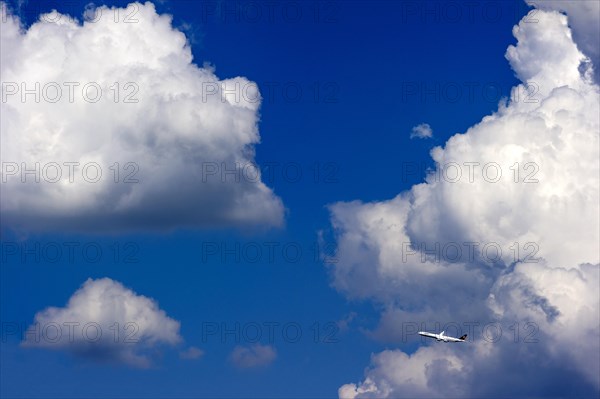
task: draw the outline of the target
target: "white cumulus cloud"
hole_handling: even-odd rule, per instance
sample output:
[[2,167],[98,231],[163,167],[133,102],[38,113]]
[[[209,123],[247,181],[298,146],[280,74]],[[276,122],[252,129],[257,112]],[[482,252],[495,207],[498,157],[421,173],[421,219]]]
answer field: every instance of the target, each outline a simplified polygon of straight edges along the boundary
[[[421,348],[412,355],[408,355],[398,350],[387,350],[372,356],[371,365],[367,372],[367,378],[360,384],[346,384],[339,388],[338,394],[341,399],[397,397],[399,391],[403,397],[418,398],[445,397],[459,397],[464,394],[457,386],[457,382],[462,380],[461,373],[465,372],[463,361],[446,348],[428,348]],[[440,378],[444,378],[443,382]]]
[[[590,1],[550,0],[537,1],[533,0],[525,0],[528,4],[542,10],[555,10],[563,12],[567,14],[569,18],[569,24],[572,28],[574,39],[581,51],[590,58],[595,66],[595,75],[597,79],[600,75],[600,71],[598,67],[600,63],[600,2],[593,0]],[[530,19],[535,20],[535,14]]]
[[147,367],[151,365],[151,358],[149,353],[161,345],[176,345],[182,341],[179,331],[181,323],[168,317],[153,299],[137,294],[120,283],[108,278],[96,279],[88,279],[71,297],[65,307],[50,307],[37,313],[34,318],[34,323],[27,329],[22,346],[65,351],[79,357],[99,362],[115,362],[127,364],[136,367]]
[[[243,77],[220,80],[212,67],[200,67],[195,64],[184,34],[173,28],[170,15],[158,15],[152,3],[132,3],[127,10],[103,6],[85,13],[95,20],[79,22],[59,13],[41,16],[40,20],[25,29],[17,17],[4,12],[1,28],[2,119],[1,123],[2,195],[0,209],[5,226],[22,230],[118,231],[222,226],[245,227],[282,225],[284,209],[281,200],[261,180],[259,169],[254,163],[255,145],[261,141],[258,128],[261,99],[257,85]],[[122,20],[136,10],[129,23]]]
[[422,123],[412,128],[411,135],[410,133],[410,138],[429,138],[433,137],[433,133],[431,128],[430,125],[426,123]]
[[[375,354],[362,382],[341,386],[339,396],[347,398],[419,397],[469,397],[529,395],[538,396],[547,391],[584,396],[597,395],[600,388],[600,332],[598,278],[600,268],[599,89],[584,68],[586,58],[572,38],[566,16],[554,11],[535,10],[512,30],[518,44],[509,47],[505,55],[522,83],[514,88],[507,103],[462,134],[451,137],[443,147],[436,147],[430,152],[438,167],[422,183],[388,201],[365,203],[357,201],[330,206],[338,247],[337,262],[331,266],[334,287],[351,299],[371,299],[383,309],[380,325],[373,335],[386,338],[400,335],[402,323],[482,321],[505,321],[505,325],[531,323],[537,328],[537,343],[515,342],[509,333],[494,343],[480,339],[462,345],[422,347],[412,354],[397,350]],[[534,15],[538,23],[529,22]]]

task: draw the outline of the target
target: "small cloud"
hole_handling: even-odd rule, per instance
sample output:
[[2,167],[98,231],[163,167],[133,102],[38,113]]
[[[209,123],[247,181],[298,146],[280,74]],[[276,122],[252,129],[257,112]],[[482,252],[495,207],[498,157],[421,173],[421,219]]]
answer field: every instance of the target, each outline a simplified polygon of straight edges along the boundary
[[230,356],[230,359],[237,368],[251,368],[267,366],[274,361],[277,356],[276,350],[271,345],[264,345],[256,344],[249,347],[237,346],[234,348]]
[[193,347],[193,346],[183,351],[181,351],[179,355],[181,359],[190,360],[194,360],[199,358],[203,356],[204,355],[204,351],[196,347]]
[[96,279],[88,279],[71,297],[64,308],[48,307],[34,316],[34,323],[28,328],[21,346],[65,351],[79,358],[98,362],[121,363],[140,368],[151,367],[151,356],[160,345],[176,345],[182,340],[179,334],[180,323],[168,317],[153,299],[137,294],[120,283],[109,278]]
[[357,315],[357,313],[352,311],[343,319],[336,322],[337,326],[341,332],[342,332],[346,331],[349,327],[350,323],[354,320]]
[[412,128],[412,133],[411,131],[410,137],[411,139],[416,138],[431,138],[433,137],[433,133],[431,128],[429,124],[425,123],[422,123]]

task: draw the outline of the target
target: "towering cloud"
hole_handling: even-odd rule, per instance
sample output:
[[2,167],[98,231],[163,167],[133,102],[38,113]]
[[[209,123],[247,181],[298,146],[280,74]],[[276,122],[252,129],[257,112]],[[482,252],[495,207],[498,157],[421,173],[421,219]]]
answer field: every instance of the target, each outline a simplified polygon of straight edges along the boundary
[[545,0],[541,1],[525,0],[530,5],[543,10],[554,10],[566,13],[573,32],[574,39],[581,51],[590,58],[595,67],[596,83],[600,75],[600,2],[596,1],[578,1],[556,0]]
[[513,89],[510,100],[463,134],[452,136],[442,148],[434,148],[431,154],[438,167],[423,183],[389,201],[363,204],[359,202],[333,204],[330,209],[337,236],[339,261],[332,266],[333,285],[350,298],[369,298],[384,307],[377,333],[388,337],[402,333],[399,324],[429,322],[497,321],[505,327],[519,323],[520,328],[535,328],[535,341],[524,341],[526,331],[516,338],[511,330],[492,340],[477,336],[468,345],[422,347],[410,355],[397,349],[374,355],[362,383],[342,385],[339,397],[352,398],[465,396],[469,397],[557,394],[597,395],[600,388],[599,249],[599,117],[599,86],[593,82],[588,59],[573,40],[566,16],[556,11],[535,10],[512,30],[519,43],[509,47],[505,55],[522,83]]
[[3,225],[22,230],[64,230],[85,231],[169,229],[181,226],[199,227],[216,226],[250,227],[255,226],[280,226],[283,222],[283,204],[261,180],[259,169],[254,163],[254,147],[260,140],[258,127],[261,98],[256,84],[242,77],[220,80],[211,67],[200,67],[195,64],[184,34],[173,28],[170,15],[157,15],[153,3],[131,3],[126,9],[102,7],[86,11],[87,19],[82,23],[56,12],[41,16],[39,21],[27,28],[3,6],[1,33],[2,114],[1,131],[2,186],[1,209]]

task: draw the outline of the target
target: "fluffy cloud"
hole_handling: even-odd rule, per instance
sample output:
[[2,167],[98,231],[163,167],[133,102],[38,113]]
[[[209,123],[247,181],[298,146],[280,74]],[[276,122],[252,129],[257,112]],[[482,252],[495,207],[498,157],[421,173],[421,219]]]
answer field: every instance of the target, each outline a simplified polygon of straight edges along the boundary
[[412,128],[411,135],[410,133],[410,138],[429,138],[433,137],[432,129],[431,129],[430,125],[426,123],[422,123]]
[[[464,379],[460,376],[464,371],[464,366],[462,360],[452,353],[447,347],[440,349],[429,347],[420,349],[412,355],[408,355],[398,350],[387,350],[373,356],[371,360],[371,367],[368,371],[368,377],[358,386],[354,384],[347,384],[340,387],[338,394],[341,399],[353,399],[357,397],[375,398],[390,397],[396,397],[399,390],[403,397],[418,398],[445,397],[456,397],[464,394],[456,382]],[[430,384],[430,379],[435,385]],[[444,378],[443,382],[440,378]]]
[[89,279],[71,297],[64,308],[50,307],[36,314],[33,324],[27,329],[22,346],[65,351],[82,358],[100,362],[118,362],[137,367],[148,367],[152,362],[147,353],[161,345],[176,345],[182,340],[179,334],[180,323],[168,317],[153,299],[137,294],[119,283],[108,278],[94,280]]
[[[211,67],[195,65],[185,35],[173,28],[170,15],[157,15],[153,3],[131,4],[129,10],[103,7],[96,9],[94,20],[81,23],[57,12],[43,17],[25,30],[16,16],[4,14],[1,29],[3,95],[1,128],[2,190],[1,210],[4,225],[23,230],[117,231],[147,229],[168,229],[182,226],[199,227],[226,226],[245,227],[282,225],[284,208],[281,201],[261,180],[258,166],[254,166],[254,147],[260,140],[258,127],[261,98],[256,84],[242,77],[220,80]],[[129,23],[123,20],[136,9]],[[35,92],[24,95],[26,89]],[[34,170],[28,176],[24,170]]]
[[366,369],[364,380],[358,383],[351,383],[341,386],[338,391],[339,397],[344,399],[365,398],[374,399],[408,397],[412,398],[509,397],[540,397],[561,395],[571,397],[593,397],[597,389],[589,380],[581,379],[581,371],[571,367],[564,362],[564,357],[554,355],[543,341],[549,337],[544,334],[538,334],[539,342],[526,345],[515,345],[512,334],[504,334],[499,341],[493,343],[480,340],[463,344],[451,344],[437,343],[431,346],[421,347],[411,355],[398,350],[387,350],[372,356],[370,366]]
[[[544,10],[555,10],[563,12],[567,14],[569,18],[569,24],[572,28],[574,39],[581,51],[588,56],[596,67],[595,69],[596,83],[600,74],[600,69],[598,69],[600,64],[600,2],[596,1],[577,1],[555,0],[548,0],[538,1],[526,0],[527,3],[537,8]],[[536,19],[534,15],[531,19]]]
[[517,264],[513,272],[502,276],[495,284],[487,302],[499,319],[532,320],[538,325],[544,336],[544,348],[555,361],[567,360],[568,364],[575,365],[596,387],[600,389],[600,323],[599,319],[600,309],[600,266],[590,264],[582,264],[575,268],[567,269],[559,267],[552,267],[544,262],[534,264]]
[[235,347],[230,355],[230,359],[235,366],[239,368],[253,368],[266,366],[272,363],[276,359],[277,355],[276,351],[272,346],[268,345],[255,344],[248,347],[240,346]]
[[[536,326],[537,343],[515,342],[509,332],[493,343],[479,337],[464,345],[422,347],[410,355],[398,349],[374,355],[361,383],[341,386],[339,397],[354,398],[468,396],[472,397],[528,395],[538,396],[548,392],[586,396],[597,395],[600,388],[600,310],[598,289],[600,264],[599,188],[599,88],[584,67],[587,59],[572,39],[566,16],[554,11],[536,10],[513,29],[518,44],[509,47],[505,55],[522,83],[513,89],[510,100],[463,134],[452,136],[443,147],[434,148],[431,154],[438,167],[422,183],[388,201],[369,203],[354,202],[333,204],[330,208],[338,245],[338,262],[331,266],[334,287],[352,299],[371,299],[383,309],[381,324],[373,334],[386,339],[400,334],[402,323],[458,322],[476,320],[482,323],[497,320],[507,327],[516,322]],[[526,22],[535,16],[537,23]]]

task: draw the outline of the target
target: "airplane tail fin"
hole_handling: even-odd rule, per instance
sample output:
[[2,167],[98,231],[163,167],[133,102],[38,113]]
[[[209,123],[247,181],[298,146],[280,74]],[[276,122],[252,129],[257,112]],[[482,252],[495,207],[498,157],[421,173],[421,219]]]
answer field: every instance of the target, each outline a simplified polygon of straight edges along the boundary
[[465,339],[466,341],[467,335],[467,334],[464,335],[459,338],[459,339],[464,341]]
[[445,331],[443,331],[438,335],[443,336],[444,336]]

